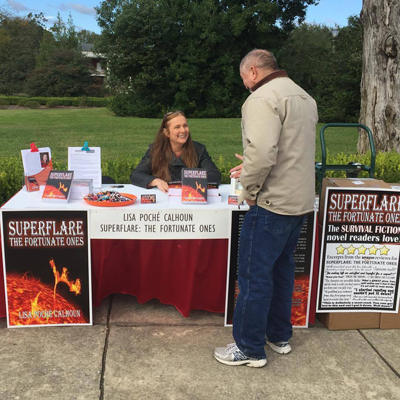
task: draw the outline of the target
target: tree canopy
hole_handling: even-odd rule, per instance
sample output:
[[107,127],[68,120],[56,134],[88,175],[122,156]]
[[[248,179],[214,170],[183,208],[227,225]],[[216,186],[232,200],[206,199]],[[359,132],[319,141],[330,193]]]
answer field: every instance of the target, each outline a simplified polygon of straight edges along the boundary
[[27,92],[32,95],[59,96],[86,95],[97,95],[99,91],[90,75],[88,61],[83,57],[78,45],[87,39],[93,40],[98,36],[90,31],[77,32],[70,14],[66,24],[58,14],[57,20],[48,31],[44,26],[45,19],[42,13],[36,14],[30,14],[26,17],[15,16],[0,7],[0,94],[8,95]]
[[44,33],[44,29],[41,23],[42,15],[30,15],[26,18],[14,17],[9,14],[0,14],[0,93],[7,94],[17,93],[22,91],[26,78],[34,68],[36,64],[36,58],[39,51],[40,43]]
[[80,39],[70,14],[67,23],[64,23],[59,13],[57,19],[49,32],[45,32],[41,41],[36,67],[29,76],[26,82],[25,88],[27,93],[34,96],[54,96],[58,97],[67,96],[96,95],[99,89],[96,89],[89,68],[89,62],[82,54],[79,48]]
[[333,36],[332,29],[322,25],[308,24],[303,24],[293,30],[288,39],[279,51],[277,56],[282,68],[286,70],[291,78],[314,97],[317,102],[320,120],[326,122],[358,122],[360,107],[360,86],[362,67],[362,25],[359,17],[352,16],[348,18],[348,25],[337,30],[337,36]]
[[97,19],[102,31],[97,47],[98,51],[107,57],[110,74],[108,83],[120,92],[115,101],[115,111],[121,115],[158,116],[168,109],[181,108],[190,116],[224,117],[238,116],[241,104],[246,95],[237,70],[241,59],[252,48],[267,48],[272,51],[279,49],[296,23],[303,22],[307,5],[316,4],[318,0],[261,0],[257,1],[211,0],[198,1],[190,0],[111,0],[103,1],[97,9]]

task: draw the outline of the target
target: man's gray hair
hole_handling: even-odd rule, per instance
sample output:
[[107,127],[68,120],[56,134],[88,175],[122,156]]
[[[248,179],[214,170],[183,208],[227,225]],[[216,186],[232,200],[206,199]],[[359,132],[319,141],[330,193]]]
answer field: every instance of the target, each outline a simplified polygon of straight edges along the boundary
[[278,64],[276,59],[272,52],[266,50],[258,49],[254,49],[247,54],[242,60],[240,64],[240,71],[247,71],[253,66],[259,69],[268,70],[278,70]]

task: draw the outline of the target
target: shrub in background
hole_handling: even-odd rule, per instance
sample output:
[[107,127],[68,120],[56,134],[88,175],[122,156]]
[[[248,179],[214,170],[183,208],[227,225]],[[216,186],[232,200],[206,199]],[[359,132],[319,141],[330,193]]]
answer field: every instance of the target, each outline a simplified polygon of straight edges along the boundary
[[0,206],[4,203],[10,198],[17,192],[21,189],[23,180],[23,171],[22,160],[17,157],[5,157],[0,159]]
[[[4,157],[0,159],[0,204],[3,204],[19,190],[21,189],[23,178],[23,169],[20,157]],[[378,153],[376,159],[375,178],[380,179],[388,183],[400,183],[400,154],[393,151],[388,153]],[[111,160],[106,160],[102,162],[102,174],[114,178],[118,183],[125,184],[130,184],[130,174],[141,159],[134,157],[126,156]],[[370,165],[370,154],[361,155],[357,154],[353,155],[347,155],[341,153],[335,156],[328,156],[328,164],[336,164],[345,165],[351,162],[358,162],[365,165]],[[229,171],[234,165],[228,162],[221,156],[214,158],[215,163],[219,169],[222,175],[222,184],[230,184],[230,176]],[[65,162],[52,161],[54,169],[64,170],[68,168]],[[345,177],[345,172],[341,171],[335,172],[328,172],[326,176],[333,177]],[[362,172],[359,177],[368,177],[368,173]]]
[[0,105],[18,105],[26,108],[26,101],[37,101],[40,105],[44,105],[51,108],[48,104],[50,102],[57,102],[58,106],[62,106],[69,107],[67,106],[86,107],[106,107],[110,98],[86,97],[87,96],[79,97],[34,97],[12,96],[0,96]]
[[26,100],[25,106],[31,109],[39,109],[40,107],[40,103],[34,100],[28,100],[27,102]]
[[50,108],[54,108],[60,106],[60,102],[56,100],[48,100],[46,104],[47,107]]

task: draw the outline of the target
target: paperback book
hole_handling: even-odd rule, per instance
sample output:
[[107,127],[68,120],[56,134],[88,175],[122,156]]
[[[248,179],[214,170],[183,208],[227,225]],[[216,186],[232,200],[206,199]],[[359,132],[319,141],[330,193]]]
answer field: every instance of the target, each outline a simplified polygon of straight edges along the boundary
[[42,197],[42,200],[46,202],[61,202],[66,203],[69,201],[74,172],[72,171],[58,171],[54,170],[50,172]]
[[72,200],[76,200],[83,199],[85,195],[86,196],[93,192],[93,180],[91,179],[73,179],[71,188],[71,192],[70,199]]
[[207,203],[207,169],[196,169],[182,168],[182,192],[181,199],[182,203]]
[[[173,181],[168,183],[169,186],[168,197],[170,203],[182,203],[182,181]],[[216,183],[208,182],[207,191],[207,203],[222,203],[222,197],[219,191],[218,184]]]

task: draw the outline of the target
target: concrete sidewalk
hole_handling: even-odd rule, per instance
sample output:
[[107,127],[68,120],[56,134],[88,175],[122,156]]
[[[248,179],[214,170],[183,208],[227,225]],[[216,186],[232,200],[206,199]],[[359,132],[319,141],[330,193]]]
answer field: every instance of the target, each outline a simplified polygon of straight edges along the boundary
[[70,327],[7,329],[5,319],[0,319],[0,339],[1,343],[0,362],[0,399],[60,400],[69,399],[106,400],[129,399],[285,399],[363,399],[400,399],[400,330],[388,330],[330,331],[320,325],[307,329],[296,329],[291,343],[294,350],[290,355],[280,356],[267,347],[268,365],[257,370],[243,366],[231,367],[220,364],[213,358],[213,348],[232,342],[231,328],[223,328],[223,316],[200,311],[193,312],[186,320],[171,306],[165,306],[155,300],[142,305],[132,296],[114,295],[102,302],[102,307],[94,310],[94,327]]

